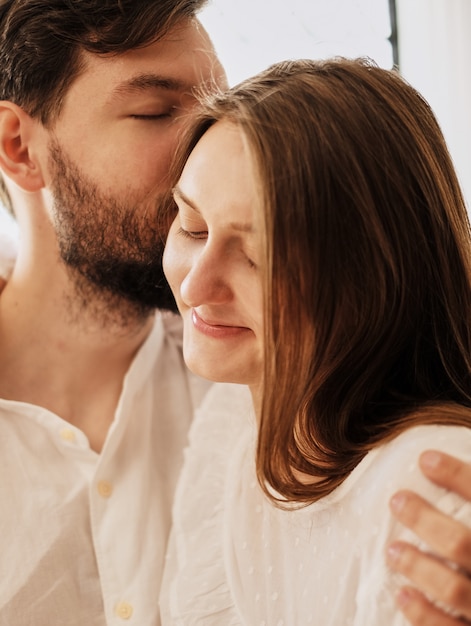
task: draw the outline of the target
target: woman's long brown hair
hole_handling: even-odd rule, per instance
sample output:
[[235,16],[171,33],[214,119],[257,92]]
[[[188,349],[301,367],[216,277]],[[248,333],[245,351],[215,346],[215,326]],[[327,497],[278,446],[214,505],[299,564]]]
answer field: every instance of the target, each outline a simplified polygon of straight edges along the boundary
[[190,151],[207,128],[221,118],[234,122],[243,130],[254,156],[265,208],[266,250],[266,331],[264,392],[257,457],[259,481],[272,498],[274,489],[282,501],[313,502],[337,487],[369,451],[412,425],[435,423],[471,426],[471,250],[469,225],[464,201],[442,133],[431,110],[423,98],[394,71],[382,70],[367,60],[283,61],[221,95],[206,100],[183,148],[174,174],[177,178]]

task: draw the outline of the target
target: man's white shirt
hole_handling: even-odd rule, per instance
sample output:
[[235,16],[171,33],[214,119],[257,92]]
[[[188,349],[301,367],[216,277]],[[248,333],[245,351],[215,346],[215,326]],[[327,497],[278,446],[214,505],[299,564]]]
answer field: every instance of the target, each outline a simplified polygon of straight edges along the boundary
[[101,454],[94,453],[82,432],[48,410],[25,403],[0,400],[0,547],[0,626],[109,626],[114,625],[157,626],[159,622],[158,598],[171,519],[172,500],[193,411],[210,385],[191,375],[184,365],[181,352],[181,324],[177,316],[157,314],[153,330],[136,356],[126,376],[114,420]]

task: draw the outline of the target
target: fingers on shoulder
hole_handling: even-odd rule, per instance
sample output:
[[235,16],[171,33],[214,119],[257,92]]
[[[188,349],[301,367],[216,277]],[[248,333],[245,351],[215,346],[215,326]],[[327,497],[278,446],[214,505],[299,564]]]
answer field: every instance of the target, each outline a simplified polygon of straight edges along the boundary
[[428,450],[420,455],[420,466],[424,474],[435,483],[457,493],[467,500],[471,500],[471,464],[444,453],[432,450]]
[[[390,567],[407,578],[413,584],[429,597],[459,614],[471,619],[471,580],[457,567],[431,554],[427,554],[404,542],[395,542],[388,547],[387,560]],[[404,592],[404,600],[410,597],[413,606],[418,615],[433,613],[443,615],[447,615],[428,601],[417,589],[412,590],[407,587]],[[450,624],[463,623],[450,616]]]
[[404,614],[412,626],[462,626],[468,622],[448,614],[429,602],[425,596],[417,590],[410,587],[404,587],[398,593],[396,597],[397,602],[400,609]]
[[394,495],[391,501],[391,509],[397,519],[415,533],[442,557],[455,562],[466,570],[471,571],[471,528],[436,508],[420,496],[410,491],[401,491]]

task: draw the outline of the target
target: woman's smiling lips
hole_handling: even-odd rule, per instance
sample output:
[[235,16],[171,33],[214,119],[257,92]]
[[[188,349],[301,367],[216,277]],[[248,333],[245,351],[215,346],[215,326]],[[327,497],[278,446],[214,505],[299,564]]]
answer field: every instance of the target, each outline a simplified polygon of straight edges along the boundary
[[212,320],[209,322],[205,320],[192,308],[191,315],[192,323],[196,330],[210,337],[220,339],[238,336],[252,331],[249,328],[241,326],[235,326],[217,323]]

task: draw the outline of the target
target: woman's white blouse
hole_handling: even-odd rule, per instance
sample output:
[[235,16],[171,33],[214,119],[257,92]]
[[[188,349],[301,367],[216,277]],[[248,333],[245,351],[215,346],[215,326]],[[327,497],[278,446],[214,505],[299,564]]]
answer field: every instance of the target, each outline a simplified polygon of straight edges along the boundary
[[471,525],[471,506],[459,497],[429,483],[418,469],[417,458],[424,449],[439,448],[471,462],[471,429],[443,426],[422,426],[412,428],[367,455],[341,486],[323,500],[302,509],[288,511],[275,508],[262,492],[256,478],[254,464],[256,431],[248,397],[244,398],[238,385],[221,385],[209,393],[194,422],[174,505],[174,525],[168,553],[161,599],[162,626],[309,626],[406,626],[406,620],[396,608],[394,594],[403,580],[388,569],[385,562],[385,547],[393,539],[417,540],[389,514],[388,501],[397,489],[406,487],[417,491],[444,511]]

